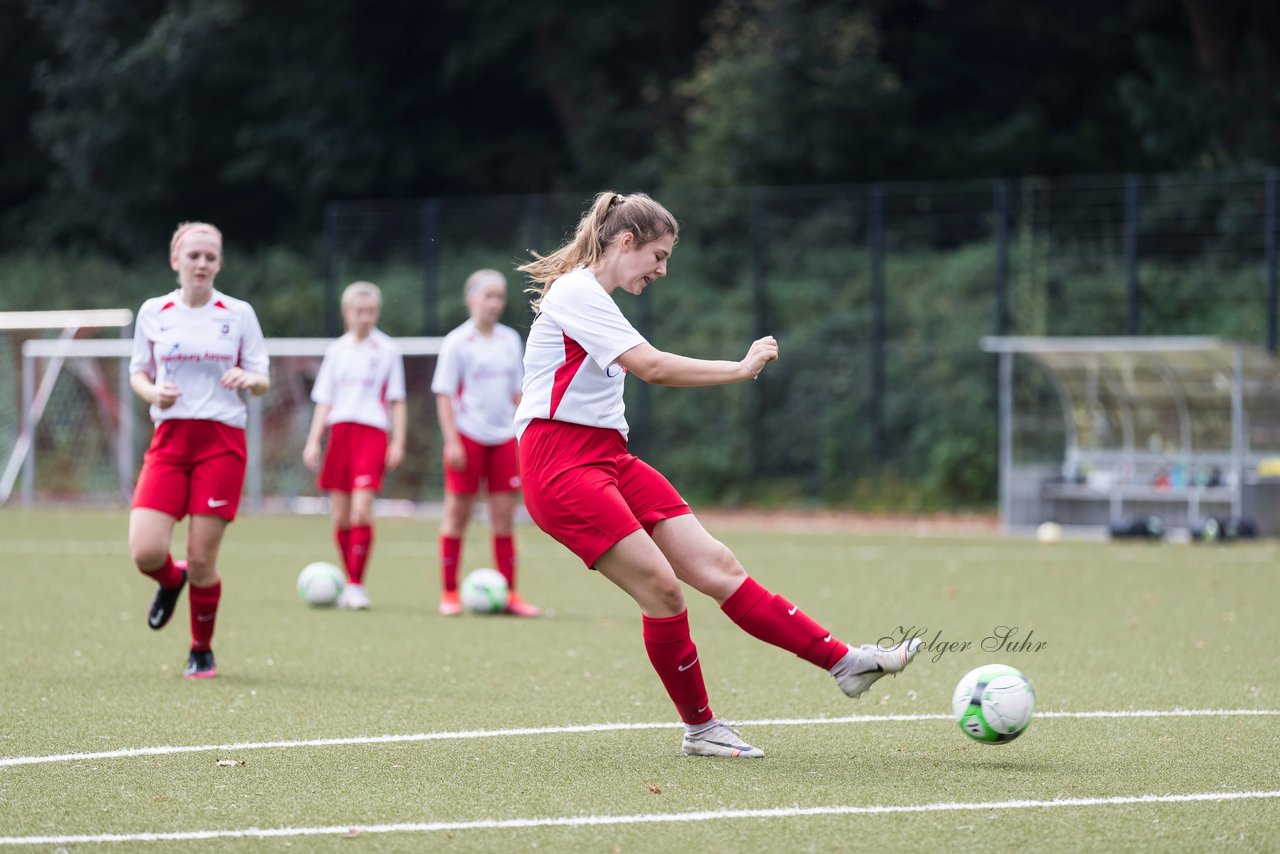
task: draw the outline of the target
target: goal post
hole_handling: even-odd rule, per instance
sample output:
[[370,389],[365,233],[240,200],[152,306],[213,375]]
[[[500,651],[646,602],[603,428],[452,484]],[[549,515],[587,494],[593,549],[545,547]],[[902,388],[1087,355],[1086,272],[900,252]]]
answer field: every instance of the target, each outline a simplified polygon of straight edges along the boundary
[[[30,505],[34,469],[35,429],[49,402],[63,368],[68,351],[78,343],[98,343],[78,340],[81,334],[102,329],[119,329],[121,338],[110,343],[126,343],[132,332],[133,312],[128,309],[89,309],[83,310],[0,312],[0,332],[9,333],[7,344],[25,338],[27,334],[39,335],[51,330],[60,331],[57,339],[31,339],[51,345],[50,356],[37,384],[35,364],[24,359],[21,371],[20,403],[15,407],[21,416],[17,424],[6,421],[0,435],[12,436],[11,450],[0,478],[0,505],[8,501],[20,471],[24,474],[23,502]],[[0,354],[0,373],[12,378],[12,346],[5,346]],[[122,469],[116,472],[123,490],[127,474]],[[118,442],[125,438],[122,422],[115,431]],[[120,370],[120,380],[127,382],[127,361]],[[102,387],[92,376],[86,376],[84,381]],[[13,412],[11,408],[0,405],[0,412]],[[22,342],[24,348],[31,340]]]
[[[126,504],[152,431],[135,426],[150,423],[147,407],[130,390],[128,365],[132,352],[132,337],[109,339],[29,339],[22,344],[22,411],[28,445],[23,458],[21,500],[24,506],[47,501]],[[246,435],[248,457],[244,498],[245,508],[289,511],[318,509],[315,475],[303,466],[301,452],[312,416],[311,387],[331,338],[268,338],[266,343],[271,362],[271,389],[263,398],[249,396]],[[408,447],[405,461],[395,473],[389,473],[383,492],[384,501],[401,501],[407,506],[440,499],[443,479],[431,381],[443,337],[406,337],[393,339],[404,356],[409,414]],[[44,392],[36,375],[48,377],[55,362],[60,364]],[[107,485],[103,471],[109,468],[117,473],[116,485]]]

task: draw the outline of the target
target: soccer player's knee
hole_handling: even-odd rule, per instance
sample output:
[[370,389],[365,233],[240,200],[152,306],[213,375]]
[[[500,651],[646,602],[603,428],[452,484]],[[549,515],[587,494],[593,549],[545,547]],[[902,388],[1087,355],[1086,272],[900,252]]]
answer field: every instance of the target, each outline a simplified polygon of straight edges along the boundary
[[163,566],[169,551],[167,543],[140,537],[131,537],[129,542],[131,557],[136,566],[143,570],[149,571],[156,570]]
[[746,572],[744,568],[730,549],[722,544],[719,544],[713,558],[713,564],[720,575],[728,579],[736,580],[746,577]]
[[654,604],[659,605],[666,613],[677,614],[685,609],[685,602],[682,588],[678,580],[673,576],[669,579],[664,579],[653,592],[653,596],[657,600]]
[[198,586],[207,586],[217,580],[216,563],[206,554],[202,554],[198,551],[190,551],[188,557],[188,573],[192,583]]

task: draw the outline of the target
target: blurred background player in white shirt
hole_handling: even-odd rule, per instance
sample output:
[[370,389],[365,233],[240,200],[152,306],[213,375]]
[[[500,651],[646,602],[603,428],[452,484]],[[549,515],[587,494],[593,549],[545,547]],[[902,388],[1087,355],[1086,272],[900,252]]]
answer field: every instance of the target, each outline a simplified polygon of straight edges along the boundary
[[514,616],[538,617],[541,611],[516,593],[516,553],[514,539],[514,514],[519,495],[520,483],[513,421],[523,378],[523,349],[518,332],[498,322],[506,305],[507,281],[497,270],[481,269],[468,276],[463,289],[470,318],[448,334],[443,343],[432,382],[444,444],[445,506],[439,541],[442,590],[439,612],[450,617],[462,611],[457,590],[458,565],[465,535],[481,483],[485,482],[495,566],[506,579],[510,593],[505,612]]
[[[399,466],[404,457],[407,414],[403,358],[393,340],[377,328],[382,300],[380,288],[368,282],[354,282],[344,290],[340,305],[347,332],[327,348],[310,395],[316,405],[303,453],[304,463],[313,471],[319,471],[318,486],[329,493],[336,545],[348,578],[338,603],[341,608],[368,609],[370,601],[363,582],[373,543],[374,500],[381,489],[384,473]],[[321,443],[326,427],[330,428],[329,442],[322,459]]]
[[524,392],[516,419],[526,504],[536,524],[630,596],[641,609],[645,650],[686,727],[682,748],[684,754],[741,757],[764,756],[712,713],[690,629],[682,582],[708,596],[744,631],[829,671],[845,694],[856,698],[883,674],[900,672],[919,649],[919,639],[885,650],[870,644],[850,648],[784,598],[772,593],[749,576],[730,550],[704,529],[685,501],[662,474],[628,452],[623,386],[627,372],[648,383],[686,387],[722,385],[752,380],[778,356],[778,344],[771,335],[754,341],[739,362],[696,359],[656,349],[629,323],[612,298],[618,290],[637,296],[665,273],[678,236],[678,224],[665,208],[644,194],[600,193],[577,227],[574,238],[555,252],[519,267],[533,280],[535,318],[527,344]]
[[[192,643],[184,677],[209,679],[218,673],[211,647],[221,590],[217,559],[225,528],[237,513],[246,469],[246,405],[241,392],[263,395],[269,388],[269,363],[263,334],[252,306],[213,288],[222,264],[223,237],[215,226],[200,222],[180,224],[170,242],[170,264],[178,275],[178,290],[146,301],[137,314],[130,370],[131,389],[148,404],[156,428],[135,488],[129,525],[129,547],[136,566],[160,584],[148,614],[149,627],[158,630],[168,623],[184,585],[189,581]],[[174,561],[170,551],[174,525],[189,514],[186,561]]]

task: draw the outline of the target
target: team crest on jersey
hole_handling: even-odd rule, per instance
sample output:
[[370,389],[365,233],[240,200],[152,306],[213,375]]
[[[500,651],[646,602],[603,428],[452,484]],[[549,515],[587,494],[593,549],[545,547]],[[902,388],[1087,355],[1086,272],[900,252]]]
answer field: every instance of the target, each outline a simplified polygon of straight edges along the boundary
[[216,320],[213,322],[219,326],[219,339],[228,340],[233,337],[233,323],[223,320]]

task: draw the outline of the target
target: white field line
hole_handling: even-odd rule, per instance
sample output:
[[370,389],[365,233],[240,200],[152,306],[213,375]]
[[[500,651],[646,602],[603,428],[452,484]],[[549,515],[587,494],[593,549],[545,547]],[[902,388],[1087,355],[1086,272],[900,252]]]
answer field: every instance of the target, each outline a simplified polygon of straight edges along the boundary
[[[672,729],[680,725],[669,722],[641,722],[433,732],[411,734],[249,742],[214,745],[163,746],[37,756],[0,757],[0,767],[205,752],[233,753],[252,750],[443,741],[585,733]],[[1169,710],[1067,711],[1045,711],[1037,713],[1036,718],[1143,718],[1280,716],[1280,710],[1254,709],[1173,709]],[[770,719],[734,721],[736,726],[800,726],[894,722],[950,721],[953,716],[946,714],[885,714],[835,717]]]
[[[33,540],[0,540],[0,554],[23,555],[48,555],[93,557],[102,556],[128,556],[128,545],[124,538],[112,540],[75,540],[55,541]],[[228,542],[220,553],[229,555],[246,554],[277,556],[300,556],[313,555],[316,551],[315,543],[299,542],[278,543],[240,543]],[[429,543],[405,543],[389,542],[379,553],[404,557],[418,557],[434,554],[437,547]]]
[[1280,798],[1280,791],[1224,791],[1180,794],[1121,796],[960,803],[954,802],[896,805],[842,805],[619,815],[599,815],[443,822],[421,822],[368,825],[262,828],[147,833],[0,837],[0,846],[33,845],[69,845],[118,842],[188,841],[233,838],[269,838],[319,836],[353,836],[377,833],[422,833],[562,827],[609,826],[633,824],[662,824],[751,819],[771,819],[835,815],[869,815],[1029,809],[1074,808],[1154,804],[1171,804]]

